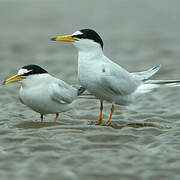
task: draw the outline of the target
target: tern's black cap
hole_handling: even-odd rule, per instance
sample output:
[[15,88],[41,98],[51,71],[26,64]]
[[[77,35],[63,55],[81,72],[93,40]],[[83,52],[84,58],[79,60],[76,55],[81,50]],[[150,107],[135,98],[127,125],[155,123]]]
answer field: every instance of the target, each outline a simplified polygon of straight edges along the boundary
[[29,71],[28,72],[22,75],[25,76],[37,74],[49,73],[47,71],[41,67],[37,65],[31,64],[32,65],[27,65],[22,67],[21,69],[25,69]]
[[73,35],[72,37],[76,37],[80,39],[89,39],[94,41],[100,44],[103,49],[103,42],[101,38],[98,33],[91,29],[81,29],[83,30],[79,30],[82,34]]

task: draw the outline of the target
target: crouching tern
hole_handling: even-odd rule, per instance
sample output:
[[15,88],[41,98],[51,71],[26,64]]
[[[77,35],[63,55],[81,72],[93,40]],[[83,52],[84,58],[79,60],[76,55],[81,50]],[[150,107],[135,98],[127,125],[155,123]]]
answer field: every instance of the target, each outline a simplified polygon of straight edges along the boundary
[[71,109],[74,105],[74,101],[77,97],[79,95],[83,93],[85,89],[82,87],[78,85],[74,86],[74,87],[69,85],[63,81],[52,76],[44,69],[37,65],[27,65],[23,67],[18,71],[17,75],[10,77],[9,79],[5,80],[3,84],[8,84],[20,81],[21,85],[19,92],[19,98],[21,102],[40,114],[40,119],[42,123],[43,121],[43,115],[50,114],[56,114],[56,118],[55,116],[54,121],[55,123],[59,116],[59,113],[67,111]]
[[176,86],[180,84],[180,80],[147,80],[152,76],[160,69],[160,64],[146,71],[140,72],[130,73],[120,66],[112,61],[104,55],[103,50],[103,41],[99,35],[94,30],[88,29],[82,29],[70,35],[62,36],[58,36],[51,39],[51,40],[56,41],[72,42],[78,50],[78,79],[81,85],[94,95],[100,100],[100,111],[99,118],[97,122],[100,123],[103,121],[103,101],[105,100],[112,103],[111,113],[107,122],[105,123],[110,124],[111,122],[112,115],[114,111],[114,104],[123,105],[127,105],[135,101],[137,97],[143,94],[151,91],[156,88],[164,86]]

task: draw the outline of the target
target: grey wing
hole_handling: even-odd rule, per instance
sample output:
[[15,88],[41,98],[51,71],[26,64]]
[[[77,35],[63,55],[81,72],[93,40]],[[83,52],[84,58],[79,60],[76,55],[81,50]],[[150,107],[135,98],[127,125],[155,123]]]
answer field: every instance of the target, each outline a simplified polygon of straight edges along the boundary
[[49,88],[50,92],[50,95],[51,99],[62,104],[71,103],[72,103],[73,100],[77,97],[77,93],[75,89],[64,82],[62,80],[62,82],[51,84],[51,87]]
[[135,91],[137,87],[141,82],[133,77],[131,74],[124,69],[118,65],[114,63],[109,63],[107,64],[103,64],[102,71],[101,79],[100,80],[103,87],[108,90],[114,93],[114,94],[121,95],[126,95],[131,93]]

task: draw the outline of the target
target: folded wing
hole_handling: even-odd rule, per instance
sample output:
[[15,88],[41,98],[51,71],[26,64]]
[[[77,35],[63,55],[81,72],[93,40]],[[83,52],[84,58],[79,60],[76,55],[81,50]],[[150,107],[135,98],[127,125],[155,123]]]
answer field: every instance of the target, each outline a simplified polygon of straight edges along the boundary
[[117,95],[126,95],[131,93],[135,91],[138,86],[141,82],[141,81],[133,77],[131,73],[127,72],[126,70],[114,63],[109,63],[107,64],[103,64],[103,69],[100,81],[102,86],[108,91],[110,91]]
[[55,83],[51,84],[51,85],[49,89],[50,91],[50,95],[51,99],[59,103],[63,104],[72,103],[72,102],[77,96],[77,90],[71,86],[62,81],[58,82],[60,83]]

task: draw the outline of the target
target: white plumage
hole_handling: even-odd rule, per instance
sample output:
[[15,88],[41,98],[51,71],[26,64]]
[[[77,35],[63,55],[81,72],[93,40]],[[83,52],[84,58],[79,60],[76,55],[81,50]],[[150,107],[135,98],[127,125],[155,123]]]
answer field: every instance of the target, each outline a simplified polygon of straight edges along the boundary
[[74,87],[69,85],[63,81],[54,77],[47,73],[47,71],[36,65],[29,65],[22,68],[18,71],[17,75],[12,77],[5,81],[5,85],[13,82],[20,81],[21,85],[19,92],[19,98],[21,102],[29,107],[33,110],[41,114],[41,121],[43,121],[43,115],[48,114],[56,114],[56,118],[53,120],[56,121],[59,113],[67,111],[71,109],[75,104],[75,100],[79,94],[81,94],[84,90],[84,88],[77,86]]
[[80,84],[99,99],[101,103],[100,113],[98,122],[102,123],[102,119],[103,101],[105,100],[112,103],[111,113],[107,124],[110,124],[112,115],[114,111],[114,104],[123,105],[127,105],[131,103],[139,96],[143,94],[151,91],[156,88],[160,87],[164,85],[172,86],[176,86],[180,84],[180,80],[160,81],[148,81],[148,79],[156,73],[160,68],[160,64],[146,71],[140,72],[130,73],[126,70],[106,57],[103,52],[103,42],[100,36],[94,31],[90,29],[82,29],[84,30],[77,31],[71,35],[65,36],[59,36],[51,40],[60,41],[72,42],[78,50],[78,77]]

